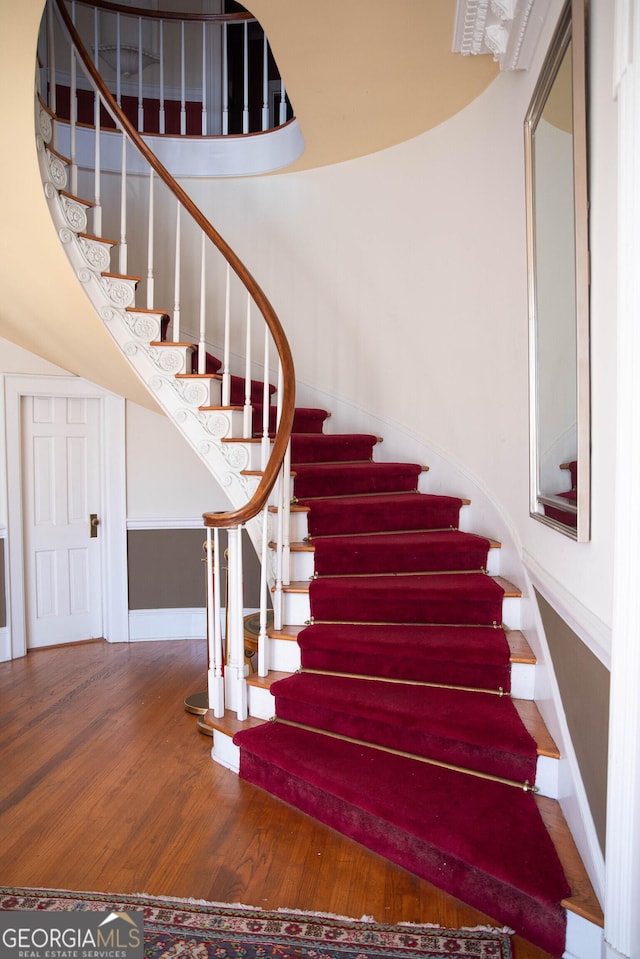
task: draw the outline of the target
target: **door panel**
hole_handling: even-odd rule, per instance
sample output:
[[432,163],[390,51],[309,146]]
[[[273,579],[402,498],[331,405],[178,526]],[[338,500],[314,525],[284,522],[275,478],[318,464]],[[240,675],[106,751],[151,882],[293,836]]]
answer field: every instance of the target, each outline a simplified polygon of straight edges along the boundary
[[100,489],[99,401],[95,399],[59,397],[23,396],[22,401],[22,451],[27,624],[27,648],[34,648],[95,638],[102,633],[100,540],[90,538],[90,513],[101,513]]

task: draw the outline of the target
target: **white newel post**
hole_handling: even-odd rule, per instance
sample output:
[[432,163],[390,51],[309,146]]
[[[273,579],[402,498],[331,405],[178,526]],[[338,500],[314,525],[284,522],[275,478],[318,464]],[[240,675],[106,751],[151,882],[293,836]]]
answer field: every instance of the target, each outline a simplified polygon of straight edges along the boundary
[[244,657],[243,587],[242,560],[242,529],[238,527],[227,529],[228,539],[228,580],[227,603],[227,656],[225,672],[225,687],[227,702],[230,708],[236,712],[238,720],[244,721],[248,715],[246,676],[248,672]]
[[206,552],[207,630],[209,670],[208,668],[208,704],[218,718],[224,716],[224,671],[220,613],[220,586],[219,582],[221,565],[219,559],[219,539],[217,529],[212,537],[212,528],[207,528]]
[[640,191],[637,183],[640,166],[640,0],[616,0],[616,61],[615,77],[618,106],[618,226],[617,398],[616,500],[612,650],[606,857],[605,922],[605,945],[608,956],[640,957],[640,590],[640,499],[637,494],[637,478],[640,468],[640,310]]

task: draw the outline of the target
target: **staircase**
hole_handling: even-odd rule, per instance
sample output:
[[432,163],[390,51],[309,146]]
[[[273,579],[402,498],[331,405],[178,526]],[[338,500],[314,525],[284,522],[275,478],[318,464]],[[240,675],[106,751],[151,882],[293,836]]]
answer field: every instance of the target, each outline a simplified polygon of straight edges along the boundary
[[471,504],[462,498],[425,492],[427,471],[423,464],[376,462],[377,435],[327,432],[328,411],[294,407],[290,381],[294,371],[280,327],[260,289],[213,230],[208,235],[243,280],[277,344],[280,389],[252,377],[249,361],[243,375],[230,373],[226,342],[221,359],[209,352],[204,329],[197,343],[179,338],[175,311],[136,303],[141,278],[110,267],[114,243],[87,229],[91,203],[67,191],[67,169],[74,164],[52,145],[54,117],[40,101],[36,108],[40,164],[51,213],[70,260],[101,317],[140,376],[229,493],[234,509],[223,516],[205,515],[208,528],[248,526],[273,593],[275,625],[266,632],[266,608],[262,609],[261,674],[246,686],[246,667],[237,652],[241,590],[236,583],[231,659],[221,664],[219,636],[211,643],[210,695],[219,698],[203,723],[213,737],[213,757],[249,781],[491,916],[553,955],[562,956],[577,921],[602,925],[602,915],[559,811],[555,769],[558,753],[532,701],[534,658],[520,629],[520,590],[499,576],[499,543],[469,532]]
[[[576,916],[601,922],[598,906],[563,823],[551,840],[549,828],[557,813],[557,751],[532,700],[534,658],[519,627],[521,597],[518,588],[499,576],[500,544],[460,529],[472,510],[468,501],[419,491],[428,473],[421,464],[374,462],[375,435],[292,434],[292,581],[284,590],[284,626],[271,630],[275,676],[250,680],[249,711],[255,718],[241,728],[230,718],[205,717],[214,742],[213,756],[243,777],[507,925],[555,956],[565,951],[567,909],[570,932]],[[324,418],[318,410],[316,431]]]

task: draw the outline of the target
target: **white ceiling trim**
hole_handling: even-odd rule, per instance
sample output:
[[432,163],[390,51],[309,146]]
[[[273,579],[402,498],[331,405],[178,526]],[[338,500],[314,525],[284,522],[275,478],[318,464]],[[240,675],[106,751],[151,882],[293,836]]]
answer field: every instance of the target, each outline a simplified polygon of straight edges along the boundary
[[453,47],[453,51],[466,55],[492,55],[494,60],[500,64],[501,70],[528,70],[541,31],[550,0],[457,0]]

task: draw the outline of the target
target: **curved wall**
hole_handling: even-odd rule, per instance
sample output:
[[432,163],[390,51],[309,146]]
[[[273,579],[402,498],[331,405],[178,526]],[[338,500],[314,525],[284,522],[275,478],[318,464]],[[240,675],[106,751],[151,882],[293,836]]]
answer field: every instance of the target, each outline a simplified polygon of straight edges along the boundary
[[[598,654],[606,660],[611,610],[614,378],[615,340],[610,326],[615,289],[614,181],[602,175],[616,165],[610,133],[615,104],[602,99],[592,116],[592,219],[600,228],[593,244],[592,364],[593,406],[593,498],[591,543],[578,544],[530,519],[528,511],[528,391],[526,255],[522,124],[543,54],[540,48],[535,66],[527,74],[502,74],[466,109],[426,134],[370,156],[325,168],[250,180],[184,184],[205,211],[215,211],[218,227],[260,280],[289,332],[300,381],[380,419],[393,422],[442,452],[476,480],[502,508],[524,557],[550,591],[555,590],[592,629]],[[593,70],[605,71],[610,55],[610,22],[599,24]]]

